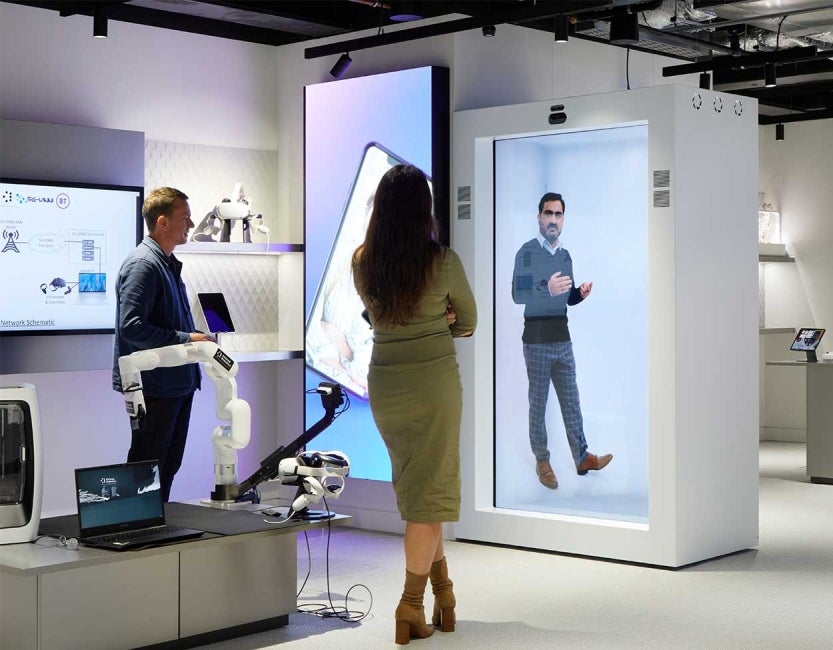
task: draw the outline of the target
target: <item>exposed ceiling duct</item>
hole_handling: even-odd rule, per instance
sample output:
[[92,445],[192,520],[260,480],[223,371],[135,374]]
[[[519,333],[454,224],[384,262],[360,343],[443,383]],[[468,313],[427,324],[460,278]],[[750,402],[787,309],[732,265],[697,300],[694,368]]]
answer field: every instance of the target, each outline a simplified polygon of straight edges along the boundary
[[[689,65],[665,66],[664,76],[702,72],[713,72],[713,88],[758,98],[763,123],[784,115],[791,115],[791,121],[828,118],[833,107],[833,2],[817,0],[798,0],[788,3],[774,3],[769,0],[710,1],[706,0],[665,0],[660,8],[639,16],[644,29],[640,49],[661,51],[660,47],[651,47],[654,41],[664,46],[669,36],[677,38],[678,48],[683,49],[690,43]],[[770,74],[769,84],[777,83],[776,87],[764,87],[767,68]]]

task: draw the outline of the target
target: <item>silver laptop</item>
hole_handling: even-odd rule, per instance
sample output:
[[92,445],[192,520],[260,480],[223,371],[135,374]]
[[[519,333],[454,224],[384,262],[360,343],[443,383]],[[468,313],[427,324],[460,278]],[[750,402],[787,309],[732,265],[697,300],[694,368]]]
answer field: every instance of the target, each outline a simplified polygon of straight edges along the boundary
[[82,544],[116,550],[127,550],[170,543],[194,538],[204,535],[203,531],[166,524],[162,496],[158,460],[75,469],[75,478],[80,535],[79,539]]

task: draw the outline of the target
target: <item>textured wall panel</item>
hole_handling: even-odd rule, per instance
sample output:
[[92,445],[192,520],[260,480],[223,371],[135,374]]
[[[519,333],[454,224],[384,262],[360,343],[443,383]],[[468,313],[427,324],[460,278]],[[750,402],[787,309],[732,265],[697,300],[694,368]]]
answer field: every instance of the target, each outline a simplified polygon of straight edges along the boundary
[[236,330],[234,334],[224,335],[222,345],[230,350],[278,350],[278,267],[279,255],[181,253],[177,256],[184,262],[183,272],[197,328],[208,331],[197,298],[198,292],[223,292]]
[[[188,195],[193,219],[196,225],[224,198],[229,198],[236,182],[242,183],[253,213],[263,215],[263,224],[275,232],[277,208],[276,184],[278,164],[278,152],[147,140],[145,144],[145,191],[164,185],[177,187]],[[180,251],[176,254],[185,264],[183,272],[197,328],[208,330],[196,297],[199,292],[223,292],[236,328],[235,333],[222,335],[222,346],[229,351],[280,350],[278,328],[279,317],[278,296],[279,255],[200,253]],[[231,242],[242,242],[242,225],[237,222],[231,233]],[[266,234],[252,233],[252,241],[267,242]],[[299,328],[303,314],[297,313]]]
[[[174,186],[188,195],[193,220],[196,224],[224,198],[229,198],[236,182],[242,182],[244,190],[251,200],[251,211],[263,215],[263,224],[275,232],[278,207],[277,193],[278,155],[277,151],[269,151],[166,142],[147,140],[145,144],[145,181],[146,193],[159,186]],[[242,230],[239,224],[232,231],[231,241],[242,241]],[[253,241],[266,241],[265,235],[253,234]]]

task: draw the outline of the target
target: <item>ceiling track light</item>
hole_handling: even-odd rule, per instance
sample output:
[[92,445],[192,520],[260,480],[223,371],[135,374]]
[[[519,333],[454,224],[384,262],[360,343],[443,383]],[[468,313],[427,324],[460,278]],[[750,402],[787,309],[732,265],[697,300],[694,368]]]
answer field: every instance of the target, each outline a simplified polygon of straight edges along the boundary
[[341,54],[341,55],[329,72],[330,76],[336,79],[340,79],[352,62],[348,52],[346,52]]
[[94,11],[93,22],[93,34],[94,38],[107,38],[108,34],[108,20],[106,8],[99,8]]
[[764,77],[765,87],[770,88],[776,87],[777,83],[775,67],[775,64],[770,62],[764,65]]
[[496,29],[495,25],[484,25],[482,28],[482,35],[485,37],[493,37],[496,33]]
[[611,18],[610,22],[609,43],[616,45],[631,45],[639,42],[639,34],[638,15],[634,13],[622,13]]
[[783,123],[777,123],[775,131],[775,137],[776,141],[783,141],[785,138],[785,129]]
[[711,89],[711,77],[710,73],[706,72],[702,72],[699,77],[699,88],[707,90]]
[[554,32],[554,39],[556,43],[564,43],[568,42],[569,34],[569,18],[565,15],[559,15],[555,17]]

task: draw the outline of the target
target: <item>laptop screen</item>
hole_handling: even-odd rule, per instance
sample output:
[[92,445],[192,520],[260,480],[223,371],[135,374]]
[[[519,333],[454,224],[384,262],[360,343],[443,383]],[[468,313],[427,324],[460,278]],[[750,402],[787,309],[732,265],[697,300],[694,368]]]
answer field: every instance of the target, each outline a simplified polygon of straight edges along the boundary
[[159,474],[158,461],[154,460],[79,469],[75,469],[76,491],[81,538],[113,533],[164,524],[164,512]]

